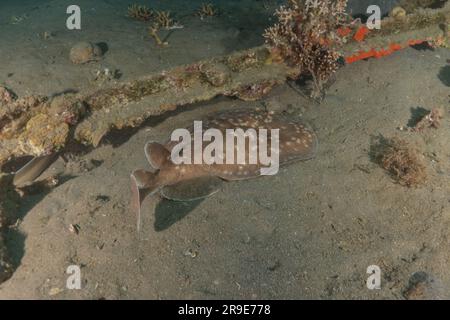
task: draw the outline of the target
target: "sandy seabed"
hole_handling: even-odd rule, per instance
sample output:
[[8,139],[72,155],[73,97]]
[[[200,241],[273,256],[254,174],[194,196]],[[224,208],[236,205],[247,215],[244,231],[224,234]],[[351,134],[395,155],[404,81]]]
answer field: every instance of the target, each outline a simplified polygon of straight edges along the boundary
[[[340,69],[324,101],[318,104],[300,95],[296,86],[285,85],[277,88],[262,101],[250,103],[224,98],[193,106],[149,122],[134,134],[113,134],[97,149],[85,154],[69,155],[56,161],[44,175],[62,174],[67,179],[47,195],[35,195],[25,199],[18,214],[21,223],[7,234],[8,246],[18,267],[12,278],[0,285],[0,298],[53,298],[126,299],[143,298],[234,299],[373,298],[402,299],[406,297],[450,298],[449,244],[450,214],[449,74],[445,72],[450,53],[447,49],[421,50],[410,48],[379,60],[362,61]],[[125,18],[127,2],[101,1],[78,1],[84,13],[82,31],[65,30],[65,9],[69,1],[45,1],[38,5],[32,0],[19,5],[2,3],[0,49],[0,82],[21,96],[31,94],[55,94],[71,90],[87,90],[100,85],[91,79],[98,69],[120,69],[122,82],[174,66],[262,44],[261,35],[275,6],[267,10],[260,1],[230,2],[218,17],[202,21],[190,14],[202,3],[176,4],[164,1],[154,2],[157,8],[171,10],[186,28],[163,34],[171,44],[166,48],[157,48],[146,32],[144,24]],[[277,176],[224,184],[220,192],[202,201],[180,202],[146,200],[143,205],[144,231],[137,237],[134,216],[129,210],[129,175],[134,168],[148,168],[143,150],[146,140],[164,141],[175,128],[189,126],[193,121],[220,110],[261,106],[287,113],[293,118],[303,119],[314,128],[319,138],[319,151],[313,160],[293,164],[281,170]],[[428,178],[425,184],[416,188],[408,188],[395,183],[370,157],[371,141],[380,135],[405,139],[420,150],[426,164]],[[417,133],[397,130],[407,124],[417,107],[428,109],[439,107],[447,112],[440,128]],[[81,40],[107,43],[108,49],[102,61],[73,66],[68,59],[70,47]],[[73,264],[81,266],[82,290],[66,290],[66,268]],[[367,290],[367,268],[377,264],[382,271],[381,290]],[[28,14],[21,24],[9,24],[10,16]],[[79,225],[78,235],[68,231],[71,224]],[[49,40],[39,36],[45,32],[51,32]]]

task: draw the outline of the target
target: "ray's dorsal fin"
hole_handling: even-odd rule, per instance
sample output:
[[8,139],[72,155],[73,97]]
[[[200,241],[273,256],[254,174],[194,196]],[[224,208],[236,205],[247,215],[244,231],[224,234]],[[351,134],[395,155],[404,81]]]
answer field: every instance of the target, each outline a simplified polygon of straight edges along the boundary
[[148,142],[145,146],[144,150],[148,161],[150,165],[154,170],[158,170],[159,169],[167,162],[170,157],[170,153],[162,144],[155,142]]
[[149,188],[152,183],[155,174],[145,170],[139,169],[132,172],[132,176],[134,177],[137,187],[141,189],[148,188]]

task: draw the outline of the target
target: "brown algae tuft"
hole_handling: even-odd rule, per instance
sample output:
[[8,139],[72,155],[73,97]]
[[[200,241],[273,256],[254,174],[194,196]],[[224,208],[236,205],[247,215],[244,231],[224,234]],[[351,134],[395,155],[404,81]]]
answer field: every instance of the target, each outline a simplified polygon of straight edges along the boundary
[[424,183],[427,177],[425,163],[421,160],[419,151],[411,146],[404,140],[397,137],[389,138],[380,137],[378,142],[372,145],[372,155],[376,163],[377,163],[384,169],[400,184],[408,187],[412,187],[420,185]]

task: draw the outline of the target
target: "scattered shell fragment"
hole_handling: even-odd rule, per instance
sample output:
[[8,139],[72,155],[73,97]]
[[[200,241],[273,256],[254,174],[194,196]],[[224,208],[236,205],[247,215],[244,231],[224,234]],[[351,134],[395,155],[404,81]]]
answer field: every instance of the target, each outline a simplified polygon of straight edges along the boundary
[[78,225],[76,224],[70,224],[69,227],[69,231],[74,234],[78,234],[77,235],[79,234],[79,229],[80,229]]
[[57,295],[62,292],[63,292],[63,289],[61,289],[57,287],[54,287],[50,289],[49,292],[49,296],[53,296]]
[[188,256],[192,258],[196,258],[198,254],[198,252],[194,250],[190,249],[187,249],[184,253],[185,256]]

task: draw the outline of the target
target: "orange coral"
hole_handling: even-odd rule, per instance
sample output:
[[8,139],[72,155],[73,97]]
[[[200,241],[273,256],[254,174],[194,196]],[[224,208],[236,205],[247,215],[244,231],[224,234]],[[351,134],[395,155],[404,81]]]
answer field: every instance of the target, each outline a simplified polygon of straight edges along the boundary
[[[416,45],[421,44],[428,41],[427,40],[417,39],[413,39],[401,44],[397,43],[391,43],[388,47],[382,48],[370,48],[370,50],[362,50],[355,54],[345,57],[346,62],[349,64],[358,61],[370,58],[379,58],[387,56],[395,52],[407,47]],[[342,39],[352,34],[352,39],[357,42],[364,42],[370,32],[370,30],[367,26],[363,25],[349,27],[347,26],[341,27],[337,29],[337,33]]]
[[353,38],[354,38],[354,40],[358,42],[362,42],[366,37],[369,32],[369,29],[365,26],[360,26],[358,30],[356,32]]
[[390,44],[388,48],[375,49],[373,48],[368,51],[361,51],[356,54],[351,56],[345,57],[346,62],[349,64],[358,61],[374,57],[375,58],[379,58],[390,55],[395,52],[410,46],[417,45],[427,41],[421,40],[409,40],[403,45],[395,43]]

